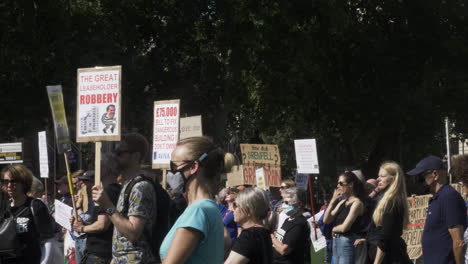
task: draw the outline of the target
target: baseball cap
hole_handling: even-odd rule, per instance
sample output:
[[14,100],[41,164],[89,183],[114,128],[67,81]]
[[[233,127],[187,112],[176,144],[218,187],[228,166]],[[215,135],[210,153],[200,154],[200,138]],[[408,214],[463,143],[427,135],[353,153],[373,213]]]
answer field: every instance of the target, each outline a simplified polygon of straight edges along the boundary
[[407,172],[408,175],[414,176],[419,175],[424,172],[430,170],[445,170],[446,168],[442,160],[439,158],[435,156],[428,156],[423,159],[416,164],[416,168],[413,169]]
[[91,171],[86,171],[83,175],[79,176],[78,179],[84,181],[94,181],[94,176],[95,174],[93,170],[89,170]]
[[57,180],[55,180],[55,183],[58,184],[68,184],[68,181],[67,176],[63,176]]

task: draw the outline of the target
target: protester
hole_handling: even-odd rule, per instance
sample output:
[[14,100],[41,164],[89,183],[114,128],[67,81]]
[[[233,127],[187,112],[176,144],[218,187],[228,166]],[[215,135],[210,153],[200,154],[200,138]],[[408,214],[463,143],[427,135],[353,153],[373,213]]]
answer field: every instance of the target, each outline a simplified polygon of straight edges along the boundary
[[[333,260],[335,264],[354,264],[355,260],[355,251],[354,242],[357,238],[357,234],[360,230],[360,217],[364,214],[365,210],[364,204],[365,196],[363,184],[354,173],[347,171],[340,175],[338,180],[337,189],[335,190],[329,206],[325,212],[324,223],[327,224],[334,222],[335,225],[332,230],[334,239],[333,242]],[[339,199],[343,194],[347,198],[339,201]]]
[[467,224],[466,206],[464,201],[459,193],[447,183],[447,175],[446,168],[443,162],[440,158],[433,156],[428,156],[420,161],[413,170],[407,172],[408,175],[417,176],[423,179],[430,192],[434,196],[430,199],[422,238],[422,245],[424,264],[436,264],[445,263],[450,264],[454,263],[459,264],[463,263],[464,259],[464,251],[463,234],[466,228]]
[[304,191],[294,187],[286,189],[283,193],[283,201],[282,210],[288,217],[284,222],[279,230],[272,234],[271,234],[274,250],[274,259],[273,263],[283,264],[310,263],[310,242],[309,244],[310,230],[309,225],[306,218],[302,215],[304,206],[306,203],[306,195]]
[[[88,224],[81,221],[74,221],[72,218],[73,230],[76,232],[85,233],[87,236],[86,241],[86,245],[81,262],[79,263],[88,264],[108,264],[112,259],[112,245],[113,225],[106,213],[103,209],[98,206],[93,208],[93,214],[97,216],[95,222]],[[113,183],[105,186],[105,191],[114,205],[116,206],[118,199],[121,188],[121,184]]]
[[[156,263],[157,256],[153,255],[152,248],[153,225],[155,224],[156,212],[156,191],[150,182],[146,181],[140,181],[133,185],[128,198],[124,196],[126,188],[139,176],[140,170],[140,165],[148,152],[148,142],[142,135],[135,133],[130,133],[122,136],[120,144],[115,151],[119,172],[120,170],[125,180],[116,206],[114,206],[110,198],[103,190],[101,186],[97,185],[93,187],[93,200],[98,202],[102,208],[107,214],[114,226],[112,249],[113,262],[117,264],[124,263]],[[126,198],[128,202],[128,210],[126,216],[119,213],[123,211]]]
[[31,198],[26,195],[30,190],[32,184],[33,178],[31,171],[21,164],[16,164],[12,165],[7,165],[0,173],[1,184],[5,188],[11,203],[9,210],[15,217],[17,235],[19,239],[21,248],[21,255],[8,259],[3,259],[1,263],[22,263],[39,264],[41,260],[41,243],[53,237],[53,226],[54,222],[50,215],[47,207],[39,200]]
[[235,241],[230,254],[224,264],[257,263],[270,264],[273,260],[272,241],[270,235],[276,225],[276,214],[271,210],[268,198],[266,192],[259,188],[248,188],[238,193],[234,206],[234,220],[241,225],[243,229],[238,239]]
[[373,224],[368,234],[366,239],[362,239],[356,240],[355,245],[366,243],[368,251],[368,259],[376,264],[385,263],[396,263],[407,264],[411,263],[407,253],[407,249],[405,241],[401,238],[403,230],[408,224],[408,211],[406,185],[404,178],[404,174],[400,166],[394,162],[385,162],[380,167],[378,175],[378,187],[381,193],[377,206],[373,214]]
[[215,147],[214,143],[207,137],[193,137],[180,140],[171,155],[171,167],[172,177],[182,178],[183,189],[187,190],[188,206],[182,215],[178,219],[165,238],[160,249],[160,253],[163,263],[222,263],[224,254],[223,226],[219,210],[214,198],[216,191],[216,185],[220,178],[221,173],[230,171],[229,161],[234,158],[232,154],[226,154],[219,148]]
[[55,181],[57,187],[57,191],[61,196],[58,200],[70,206],[72,206],[72,200],[70,190],[68,183],[68,179],[67,176],[62,176],[62,177]]
[[[78,221],[85,225],[89,225],[95,221],[96,217],[94,213],[94,203],[92,200],[92,188],[94,184],[94,171],[86,171],[80,176],[77,177],[82,187],[79,193],[75,196],[77,214],[79,218]],[[79,233],[75,237],[75,250],[76,262],[81,263],[83,258],[86,247],[86,243],[87,237],[85,233],[81,232],[81,230],[75,231]]]
[[235,206],[237,194],[239,191],[236,189],[230,189],[228,195],[227,195],[225,200],[227,204],[227,210],[223,216],[222,215],[223,224],[229,233],[232,242],[234,242],[237,238],[241,230],[240,229],[240,225],[235,221],[234,216]]
[[278,201],[276,205],[273,206],[273,207],[276,213],[277,211],[278,217],[278,221],[276,231],[280,230],[284,222],[288,217],[282,210],[283,201],[284,197],[283,196],[286,190],[289,188],[295,187],[295,182],[292,180],[288,179],[281,182],[280,189],[281,197],[282,199]]

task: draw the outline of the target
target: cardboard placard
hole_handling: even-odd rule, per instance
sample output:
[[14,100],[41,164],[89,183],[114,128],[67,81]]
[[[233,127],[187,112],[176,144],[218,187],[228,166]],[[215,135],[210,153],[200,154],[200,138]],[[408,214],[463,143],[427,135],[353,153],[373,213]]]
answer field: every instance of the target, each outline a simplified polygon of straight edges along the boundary
[[407,245],[407,252],[411,260],[419,258],[422,254],[422,250],[421,241],[423,231],[426,218],[428,203],[432,195],[423,195],[421,196],[410,197],[407,199],[409,211],[409,223],[407,229],[403,230],[403,234],[402,237],[405,241]]
[[294,140],[297,166],[297,172],[305,174],[319,174],[319,167],[317,154],[316,143],[315,139],[304,139],[300,140]]
[[[257,181],[256,170],[259,168],[249,165],[242,164],[244,165],[234,166],[230,173],[227,174],[227,186],[232,187],[240,185],[257,185]],[[264,174],[264,178],[266,187],[274,186],[272,187],[280,187],[281,183],[281,167],[263,167]]]
[[153,150],[152,153],[152,168],[169,168],[170,159],[172,151],[174,150],[179,139],[179,125],[180,103],[180,99],[175,100],[155,101],[154,104]]
[[15,143],[6,143],[0,144],[0,164],[23,163],[22,147],[22,143],[21,142],[17,142]]
[[279,150],[277,145],[263,144],[240,144],[240,147],[242,155],[242,163],[260,167],[264,165],[277,166],[281,166],[281,162]]
[[46,131],[40,131],[42,132],[38,132],[38,141],[39,155],[40,175],[41,178],[49,178],[49,169],[48,152],[47,148]]
[[82,142],[115,141],[120,141],[121,133],[121,66],[112,66],[106,67],[82,68],[77,70],[77,109],[76,142]]
[[49,101],[51,108],[54,124],[55,132],[55,136],[57,144],[57,151],[60,155],[67,151],[71,150],[71,146],[70,142],[69,133],[65,111],[61,84],[55,86],[48,86],[46,87],[48,94]]
[[180,134],[179,138],[182,139],[190,137],[202,136],[203,135],[202,128],[202,119],[201,115],[197,116],[187,117],[180,118]]

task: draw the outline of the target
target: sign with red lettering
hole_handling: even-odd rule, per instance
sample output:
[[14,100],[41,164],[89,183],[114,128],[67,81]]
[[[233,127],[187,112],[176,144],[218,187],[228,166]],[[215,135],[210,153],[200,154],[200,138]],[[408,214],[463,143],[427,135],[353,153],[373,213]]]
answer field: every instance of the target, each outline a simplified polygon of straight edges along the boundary
[[[251,165],[242,164],[244,165],[234,166],[231,171],[232,172],[227,173],[227,187],[234,187],[240,185],[258,185],[257,178],[257,174],[256,172],[258,168]],[[263,176],[266,187],[272,186],[276,187],[280,187],[282,179],[281,178],[281,168],[279,167],[268,166],[263,168],[263,172],[264,176]]]
[[171,154],[175,147],[179,139],[179,119],[180,99],[175,100],[157,101],[154,102],[154,115],[153,119],[154,121],[153,140],[152,163],[152,168],[169,168]]
[[117,141],[120,141],[121,132],[121,66],[111,66],[109,67],[104,67],[86,68],[78,69],[77,80],[77,124],[76,128],[77,134],[77,142]]

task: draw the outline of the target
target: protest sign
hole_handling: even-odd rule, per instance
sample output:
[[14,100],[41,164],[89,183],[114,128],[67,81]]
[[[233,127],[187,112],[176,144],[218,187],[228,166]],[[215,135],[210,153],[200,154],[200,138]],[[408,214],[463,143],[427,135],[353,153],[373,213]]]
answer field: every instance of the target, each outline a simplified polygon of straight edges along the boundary
[[121,66],[112,66],[108,67],[81,68],[77,70],[77,123],[76,127],[77,138],[76,142],[120,141],[121,132]]
[[0,164],[23,163],[22,156],[22,145],[21,141],[16,143],[6,143],[0,144]]
[[265,190],[267,188],[265,180],[265,173],[263,168],[258,168],[260,169],[256,169],[256,183],[257,187],[258,187]]
[[[240,185],[258,185],[257,180],[256,171],[258,168],[251,165],[242,164],[244,165],[233,166],[233,167],[230,173],[227,173],[227,187],[234,187]],[[277,167],[264,167],[264,181],[267,187],[271,186],[278,187],[281,185],[281,168]]]
[[[316,228],[314,232],[313,224],[313,220],[318,221],[325,211],[323,210],[319,212],[313,217],[311,217],[307,220],[309,224],[311,230],[310,235],[310,239],[312,242],[314,249],[315,253],[322,249],[326,247],[326,239],[319,228]],[[315,236],[315,232],[316,230],[316,234]]]
[[48,93],[49,101],[51,108],[54,124],[55,132],[55,136],[57,144],[57,151],[60,155],[71,149],[71,146],[69,137],[69,133],[65,111],[62,90],[62,85],[57,85],[55,86],[47,86],[46,88]]
[[308,174],[303,174],[297,173],[295,179],[296,186],[298,189],[307,190],[308,180]]
[[300,140],[294,140],[297,166],[297,172],[307,174],[319,174],[319,167],[318,160],[317,156],[316,143],[315,139],[304,139]]
[[179,119],[180,99],[175,100],[157,101],[154,102],[154,121],[153,140],[152,163],[152,168],[169,168],[170,158],[172,151],[174,150],[179,139]]
[[423,195],[421,196],[416,196],[407,198],[408,205],[409,211],[409,222],[407,228],[403,232],[402,238],[404,239],[407,245],[407,251],[410,259],[415,259],[419,258],[422,254],[421,240],[425,222],[426,218],[428,203],[432,195]]
[[240,144],[241,151],[242,155],[242,163],[260,167],[263,165],[272,166],[281,166],[281,161],[279,151],[277,145],[259,144]]
[[41,178],[49,178],[49,167],[48,154],[46,136],[46,132],[44,131],[40,131],[42,132],[38,132],[38,139],[39,155],[40,175]]
[[72,215],[72,212],[73,208],[58,200],[55,200],[54,204],[55,206],[55,221],[60,225],[66,229],[70,231],[72,230],[71,227],[70,219]]
[[193,117],[188,117],[180,118],[180,139],[182,139],[190,137],[201,136],[203,135],[202,130],[202,117],[200,116],[191,116]]

